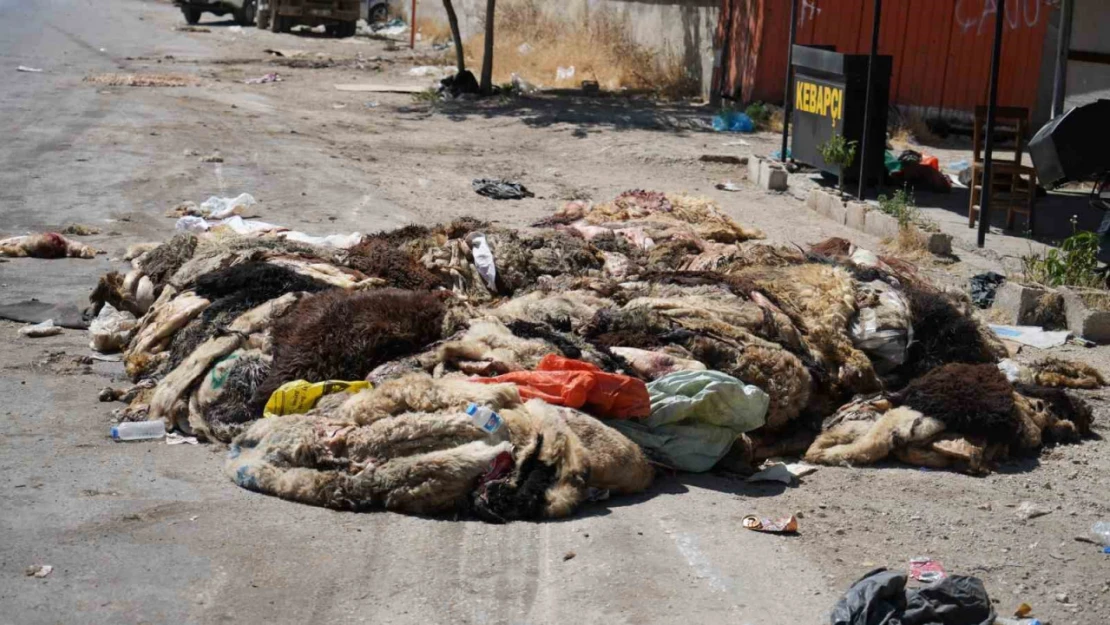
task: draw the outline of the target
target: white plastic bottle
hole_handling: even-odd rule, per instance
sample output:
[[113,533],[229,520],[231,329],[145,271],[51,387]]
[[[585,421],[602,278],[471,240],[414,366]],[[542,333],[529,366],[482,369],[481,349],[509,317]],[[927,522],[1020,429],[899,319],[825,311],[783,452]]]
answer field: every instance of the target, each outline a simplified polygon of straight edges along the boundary
[[123,422],[111,427],[110,433],[111,437],[117,441],[150,440],[162,438],[166,435],[164,423],[161,419],[151,420],[152,421]]
[[490,434],[497,432],[504,422],[497,413],[487,407],[471,403],[466,410],[466,414],[469,415],[472,421],[476,426]]

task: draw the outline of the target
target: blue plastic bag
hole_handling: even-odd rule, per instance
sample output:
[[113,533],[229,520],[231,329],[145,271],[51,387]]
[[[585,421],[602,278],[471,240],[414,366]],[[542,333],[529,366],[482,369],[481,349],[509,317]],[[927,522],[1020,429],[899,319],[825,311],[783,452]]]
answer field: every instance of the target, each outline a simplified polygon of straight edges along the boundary
[[713,117],[712,124],[714,130],[720,132],[734,132],[749,133],[755,131],[754,123],[748,115],[742,112],[736,111],[725,111]]

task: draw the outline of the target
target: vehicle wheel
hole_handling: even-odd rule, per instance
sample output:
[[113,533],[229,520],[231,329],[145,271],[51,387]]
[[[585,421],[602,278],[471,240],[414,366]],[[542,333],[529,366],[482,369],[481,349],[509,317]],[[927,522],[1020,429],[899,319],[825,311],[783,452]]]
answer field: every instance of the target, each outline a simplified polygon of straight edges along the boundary
[[182,7],[182,13],[188,25],[195,25],[199,23],[200,18],[202,11],[199,9],[188,7]]
[[256,22],[256,26],[260,29],[269,29],[271,22],[271,15],[269,9],[261,9],[257,11]]
[[278,14],[271,14],[271,31],[274,33],[280,33],[287,32],[288,28],[287,24],[288,18]]
[[387,21],[388,18],[389,8],[387,4],[380,4],[371,8],[369,16],[369,23],[379,23]]
[[244,0],[242,8],[234,14],[237,24],[244,26],[254,25],[256,17],[256,5],[254,0]]
[[338,24],[325,24],[325,34],[331,37],[338,37],[340,36]]

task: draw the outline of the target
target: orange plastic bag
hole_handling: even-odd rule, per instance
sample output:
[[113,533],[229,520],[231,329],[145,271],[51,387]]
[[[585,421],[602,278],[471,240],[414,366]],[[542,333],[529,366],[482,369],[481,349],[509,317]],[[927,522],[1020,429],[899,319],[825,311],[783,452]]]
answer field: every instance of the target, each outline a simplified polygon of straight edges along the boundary
[[491,378],[473,378],[473,381],[484,383],[515,383],[523,399],[537,398],[552,404],[582,409],[596,416],[623,419],[645,417],[651,413],[650,397],[644,382],[628,376],[608,373],[589,363],[551,354],[542,359],[535,371],[514,372]]

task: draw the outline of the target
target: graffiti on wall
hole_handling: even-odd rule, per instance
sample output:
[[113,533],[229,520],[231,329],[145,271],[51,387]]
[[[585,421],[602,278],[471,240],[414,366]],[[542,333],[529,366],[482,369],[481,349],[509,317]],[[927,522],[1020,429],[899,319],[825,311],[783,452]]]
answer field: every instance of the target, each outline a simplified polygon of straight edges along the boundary
[[822,9],[816,5],[818,0],[802,0],[800,6],[799,25],[804,25],[807,20],[811,21],[815,21],[817,17],[821,13]]
[[[998,0],[957,0],[955,7],[955,21],[964,34],[974,31],[977,36],[991,31],[998,8]],[[1049,11],[1059,7],[1060,0],[1005,0],[1005,21],[1011,30],[1036,27]]]

